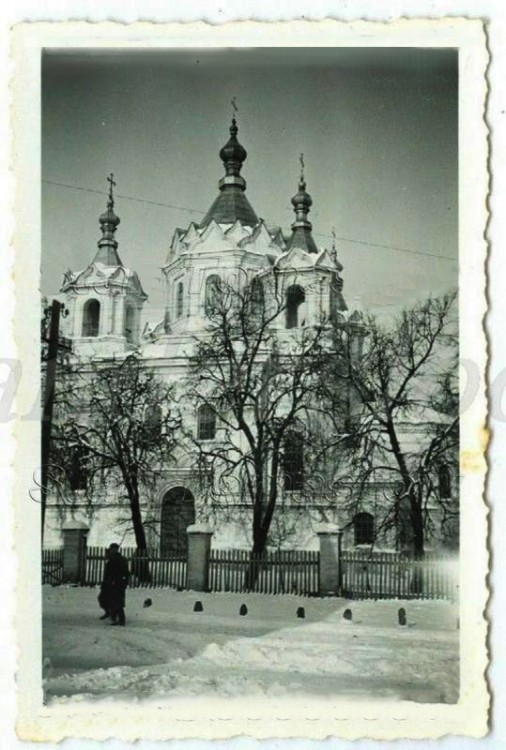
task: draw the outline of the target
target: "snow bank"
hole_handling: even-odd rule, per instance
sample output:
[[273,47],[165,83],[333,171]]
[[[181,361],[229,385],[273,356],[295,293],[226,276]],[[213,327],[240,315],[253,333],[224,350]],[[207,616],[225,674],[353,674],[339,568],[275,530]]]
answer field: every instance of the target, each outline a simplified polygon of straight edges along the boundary
[[[402,699],[436,702],[455,702],[458,698],[458,652],[457,607],[446,602],[432,601],[403,602],[391,601],[348,602],[337,599],[317,599],[256,595],[208,594],[151,589],[152,607],[144,609],[145,589],[127,592],[127,628],[113,628],[97,619],[96,590],[62,587],[45,591],[44,616],[45,692],[49,701],[88,700],[109,697],[136,700],[183,696],[212,695],[226,696],[306,694]],[[407,627],[397,625],[397,610],[403,605],[407,612]],[[353,622],[345,621],[341,615],[346,607],[352,608]],[[204,612],[192,612],[196,598],[203,602]],[[240,618],[239,607],[246,600],[249,615]],[[297,606],[305,607],[306,619],[296,619]]]

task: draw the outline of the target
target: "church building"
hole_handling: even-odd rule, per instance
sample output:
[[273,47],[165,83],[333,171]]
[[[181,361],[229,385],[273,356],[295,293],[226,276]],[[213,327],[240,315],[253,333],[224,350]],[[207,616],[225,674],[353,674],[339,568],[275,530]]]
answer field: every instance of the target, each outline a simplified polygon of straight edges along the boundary
[[[66,273],[59,297],[70,313],[62,323],[64,333],[72,342],[73,356],[83,361],[121,359],[136,350],[147,368],[153,369],[163,381],[183,383],[194,341],[207,325],[206,308],[222,282],[233,285],[243,278],[256,285],[258,296],[268,295],[273,283],[282,291],[286,303],[283,315],[274,322],[280,341],[293,329],[317,324],[323,317],[341,316],[343,324],[360,322],[360,313],[349,311],[343,296],[342,266],[333,247],[320,249],[315,242],[309,215],[313,199],[307,190],[302,157],[300,179],[292,201],[294,217],[289,234],[259,218],[247,197],[246,182],[241,172],[248,153],[238,140],[238,124],[233,117],[228,140],[219,153],[225,171],[218,183],[218,194],[201,222],[175,229],[162,269],[165,292],[164,318],[141,325],[142,310],[147,298],[137,270],[124,267],[116,235],[120,221],[115,212],[113,179],[111,175],[106,209],[99,219],[101,234],[97,251],[86,269]],[[198,480],[191,460],[182,459],[163,470],[154,496],[146,498],[149,544],[168,554],[185,551],[185,528],[201,518]],[[86,516],[86,504],[79,499],[80,490],[75,488],[73,502],[63,511],[54,498],[48,500],[45,543],[49,546],[59,543],[61,526],[71,515],[90,525],[89,545],[104,545],[117,538],[121,488],[108,488],[91,518]],[[239,518],[215,524],[213,545],[224,548],[249,547],[248,530]],[[369,544],[373,539],[374,514],[372,508],[355,519],[346,519],[345,542]],[[218,428],[214,415],[189,403],[185,407],[185,418],[192,423],[197,439],[214,439]],[[290,547],[315,548],[316,537],[312,523],[301,523]],[[336,500],[331,519],[327,501],[325,521],[343,521]],[[122,543],[133,544],[132,532],[125,528]],[[314,498],[314,523],[318,521],[318,498]]]

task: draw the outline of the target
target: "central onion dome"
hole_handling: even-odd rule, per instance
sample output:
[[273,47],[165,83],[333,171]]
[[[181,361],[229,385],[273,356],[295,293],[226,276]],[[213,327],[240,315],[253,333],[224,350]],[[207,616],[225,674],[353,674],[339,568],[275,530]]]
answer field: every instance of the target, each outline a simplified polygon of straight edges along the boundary
[[225,175],[219,182],[220,193],[211,206],[200,226],[205,227],[213,220],[220,224],[233,224],[238,220],[244,225],[253,227],[258,224],[258,218],[245,195],[246,182],[240,173],[243,164],[247,157],[247,152],[237,139],[238,127],[234,116],[230,128],[230,138],[220,151],[220,156],[225,168]]
[[226,145],[220,150],[220,158],[224,163],[227,175],[239,175],[243,163],[247,157],[247,150],[237,141],[238,125],[234,117],[229,130],[230,134],[230,138]]

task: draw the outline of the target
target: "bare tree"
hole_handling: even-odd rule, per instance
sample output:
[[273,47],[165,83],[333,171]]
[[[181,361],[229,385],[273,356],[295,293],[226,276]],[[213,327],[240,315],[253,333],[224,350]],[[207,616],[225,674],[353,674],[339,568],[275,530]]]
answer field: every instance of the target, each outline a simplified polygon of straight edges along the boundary
[[53,437],[54,465],[61,467],[70,489],[84,490],[93,505],[102,505],[108,482],[121,483],[127,499],[130,520],[138,550],[146,549],[146,535],[142,507],[142,497],[152,493],[162,473],[173,460],[179,434],[180,418],[175,407],[172,387],[163,383],[152,370],[144,368],[136,354],[131,354],[121,361],[89,361],[74,367],[74,376],[80,382],[61,406]]
[[[373,486],[383,487],[382,496],[377,502],[376,533],[394,530],[399,533],[398,542],[404,549],[410,549],[416,558],[423,557],[427,533],[458,512],[454,494],[449,491],[449,478],[458,468],[458,397],[456,389],[457,337],[453,308],[455,293],[438,298],[432,298],[400,314],[391,325],[382,324],[372,316],[357,318],[354,325],[335,324],[333,353],[328,356],[322,380],[322,395],[325,411],[332,423],[330,434],[323,438],[322,451],[334,451],[336,440],[346,433],[347,439],[340,443],[339,456],[335,452],[336,486],[348,488],[346,505],[350,514],[362,511]],[[348,417],[343,427],[343,398],[348,400]]]
[[195,344],[195,352],[190,364],[191,374],[189,386],[200,415],[207,415],[214,428],[207,434],[199,428],[193,442],[198,446],[204,498],[223,518],[228,506],[234,516],[245,502],[249,505],[253,555],[261,555],[265,549],[281,493],[296,491],[303,482],[303,465],[297,458],[308,439],[309,425],[307,415],[317,391],[325,333],[324,325],[298,327],[288,330],[280,330],[286,308],[283,293],[271,277],[268,292],[256,281],[241,285],[220,282],[206,303],[207,328]]

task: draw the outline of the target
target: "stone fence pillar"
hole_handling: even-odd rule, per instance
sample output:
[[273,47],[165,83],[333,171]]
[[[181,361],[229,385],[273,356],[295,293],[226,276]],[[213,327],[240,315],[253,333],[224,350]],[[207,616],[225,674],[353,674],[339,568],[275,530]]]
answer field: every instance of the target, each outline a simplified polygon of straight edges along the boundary
[[209,525],[205,524],[193,524],[187,527],[188,543],[187,582],[187,588],[196,591],[204,591],[208,590],[209,582],[209,562],[211,546],[211,539],[213,532]]
[[320,554],[319,595],[341,595],[341,549],[342,531],[336,524],[323,524],[318,527],[317,532],[319,538]]
[[89,529],[83,522],[73,520],[65,523],[62,529],[63,535],[63,582],[84,583],[85,578],[87,537]]

